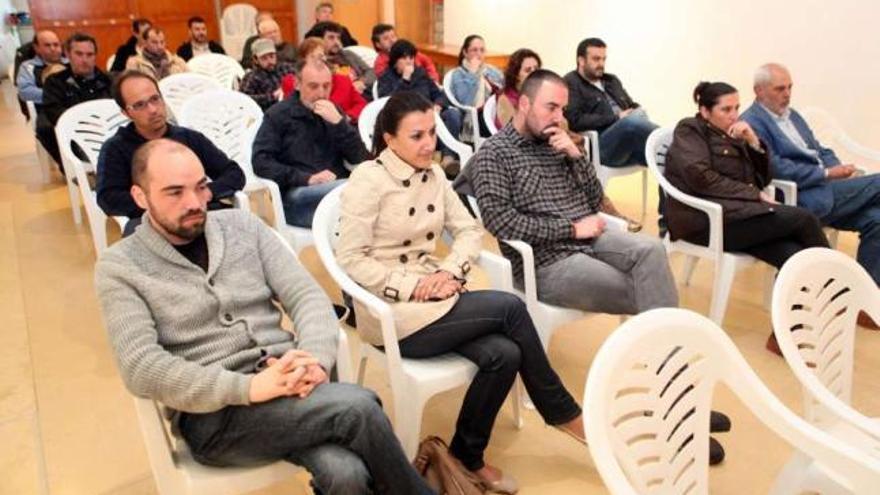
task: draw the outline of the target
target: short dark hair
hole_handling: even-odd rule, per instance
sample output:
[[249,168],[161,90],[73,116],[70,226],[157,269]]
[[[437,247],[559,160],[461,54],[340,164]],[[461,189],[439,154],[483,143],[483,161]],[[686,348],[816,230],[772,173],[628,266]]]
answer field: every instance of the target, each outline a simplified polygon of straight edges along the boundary
[[147,41],[149,37],[150,33],[154,33],[158,35],[160,34],[164,35],[165,31],[161,28],[156,26],[151,25],[151,27],[145,30],[142,36],[142,40]]
[[700,107],[706,108],[711,111],[713,107],[717,105],[719,99],[723,96],[738,92],[736,88],[729,84],[724,82],[709,82],[703,81],[696,86],[693,93],[694,102]]
[[69,54],[73,43],[87,42],[91,42],[96,53],[97,51],[97,44],[95,38],[88,34],[80,32],[75,32],[67,39],[65,43],[66,50]]
[[330,2],[320,2],[315,8],[315,12],[317,12],[323,8],[329,8],[332,12],[334,9],[333,4]]
[[530,74],[523,83],[520,94],[528,97],[530,101],[534,101],[534,98],[537,92],[545,81],[559,84],[567,87],[565,80],[555,72],[545,69],[538,69]]
[[137,18],[132,21],[132,32],[139,34],[142,26],[146,24],[153,25],[151,21],[145,18]]
[[485,41],[480,35],[472,34],[467,36],[464,40],[459,52],[458,59],[458,65],[461,66],[464,59],[466,50],[467,50],[472,42],[477,39]]
[[578,45],[576,53],[576,57],[586,57],[586,52],[589,47],[604,48],[608,47],[602,39],[594,37],[583,39]]
[[197,23],[206,24],[206,22],[204,18],[200,16],[193,16],[188,19],[187,23],[187,27],[191,29],[193,24]]
[[326,32],[332,32],[336,33],[341,34],[342,30],[341,25],[333,21],[324,21],[316,24],[314,26],[310,31],[312,35],[317,36],[323,38]]
[[407,115],[414,112],[425,112],[433,109],[433,104],[421,94],[411,91],[401,91],[392,94],[376,118],[373,137],[372,152],[374,156],[378,156],[387,146],[383,137],[384,132],[395,135],[403,118]]
[[393,25],[381,23],[376,25],[372,28],[371,39],[375,49],[382,34],[386,32],[391,31],[395,29]]
[[504,72],[504,90],[512,89],[516,88],[518,76],[524,61],[529,58],[533,58],[537,60],[539,69],[542,65],[542,61],[539,55],[531,49],[523,48],[514,52],[510,57]]
[[114,100],[121,109],[125,109],[127,104],[124,99],[121,92],[121,88],[124,82],[130,79],[140,78],[149,80],[154,84],[157,90],[161,94],[157,81],[151,76],[143,72],[136,70],[126,70],[118,76],[116,78],[113,82],[111,93]]
[[404,39],[400,39],[393,44],[389,51],[389,62],[388,67],[393,68],[399,59],[407,57],[415,57],[418,52],[416,46],[411,42]]

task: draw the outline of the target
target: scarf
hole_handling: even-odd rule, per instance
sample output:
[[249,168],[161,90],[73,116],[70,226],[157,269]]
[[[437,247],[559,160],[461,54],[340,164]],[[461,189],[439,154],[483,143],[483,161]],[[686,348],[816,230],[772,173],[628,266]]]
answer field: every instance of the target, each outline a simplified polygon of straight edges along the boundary
[[160,80],[169,75],[171,61],[167,51],[164,51],[158,55],[153,54],[147,50],[143,50],[142,54],[147,61],[154,67],[157,80]]

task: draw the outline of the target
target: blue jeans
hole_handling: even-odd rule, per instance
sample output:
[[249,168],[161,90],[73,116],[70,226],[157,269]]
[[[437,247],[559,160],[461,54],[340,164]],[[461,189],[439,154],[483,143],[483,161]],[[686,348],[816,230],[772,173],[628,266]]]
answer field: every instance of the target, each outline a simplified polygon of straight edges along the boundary
[[[450,106],[442,110],[440,114],[441,119],[449,131],[456,140],[460,139],[460,135],[462,128],[462,110],[450,105]],[[452,150],[449,148],[438,139],[437,144],[438,148],[444,156],[453,154]]]
[[608,167],[622,167],[632,165],[646,165],[645,152],[645,146],[648,137],[658,126],[650,121],[644,113],[637,109],[634,113],[616,122],[601,132],[599,136],[600,152],[600,159],[602,164]]
[[282,199],[286,220],[288,224],[300,227],[311,228],[313,218],[316,208],[325,195],[337,187],[345,183],[345,179],[338,179],[336,180],[316,185],[291,188],[284,194]]
[[861,266],[865,268],[872,277],[876,283],[880,284],[880,175],[869,175],[865,176],[831,182],[834,199],[834,206],[828,214],[820,219],[824,223],[840,230],[859,232],[860,241],[857,253],[857,260]]
[[563,424],[577,417],[582,411],[550,365],[533,323],[523,302],[517,297],[506,292],[485,290],[464,293],[452,309],[441,318],[398,342],[403,357],[422,359],[454,351],[476,364],[479,369],[467,391],[457,420],[455,433],[450,445],[450,451],[467,469],[476,470],[484,466],[483,452],[487,446],[495,419],[519,373],[528,392],[544,420],[551,425]]
[[230,406],[215,412],[203,414],[182,413],[179,422],[181,434],[198,462],[212,466],[252,466],[285,460],[305,467],[313,475],[313,483],[323,495],[386,494],[429,494],[433,493],[407,460],[377,397],[373,392],[352,384],[327,383],[319,386],[305,399],[291,397],[245,406]]

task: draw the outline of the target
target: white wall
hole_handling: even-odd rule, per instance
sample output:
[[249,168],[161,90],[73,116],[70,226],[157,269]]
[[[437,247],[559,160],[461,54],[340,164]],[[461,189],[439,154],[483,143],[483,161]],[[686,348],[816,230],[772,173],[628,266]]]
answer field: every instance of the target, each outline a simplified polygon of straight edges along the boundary
[[488,48],[509,53],[520,47],[530,47],[540,53],[546,67],[564,74],[574,68],[576,44],[588,36],[602,37],[609,46],[606,70],[619,75],[630,94],[648,110],[654,120],[665,126],[696,112],[690,96],[693,88],[700,80],[723,80],[739,88],[743,110],[752,102],[751,77],[755,68],[766,61],[779,61],[791,69],[795,84],[793,102],[794,107],[821,106],[833,112],[854,138],[880,149],[880,43],[877,20],[880,15],[880,2],[869,0],[743,0],[737,1],[705,0],[446,0],[444,16],[445,43],[459,45],[465,36],[475,32],[486,38]]

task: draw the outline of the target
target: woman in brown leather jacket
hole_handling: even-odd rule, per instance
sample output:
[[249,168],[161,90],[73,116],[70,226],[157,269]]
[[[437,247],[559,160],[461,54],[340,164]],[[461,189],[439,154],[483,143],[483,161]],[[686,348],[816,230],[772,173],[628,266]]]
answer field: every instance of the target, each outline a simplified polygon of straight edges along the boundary
[[[684,193],[715,202],[723,206],[724,250],[745,252],[779,269],[791,255],[810,247],[829,247],[818,219],[805,209],[779,204],[763,190],[770,182],[772,175],[767,149],[746,122],[738,121],[739,97],[736,88],[722,82],[701,82],[693,92],[699,111],[695,117],[683,119],[675,128],[673,141],[668,151],[665,172],[666,178]],[[708,217],[703,213],[669,197],[667,205],[668,225],[671,238],[704,245],[708,245],[709,233]],[[772,332],[766,348],[780,355]]]

